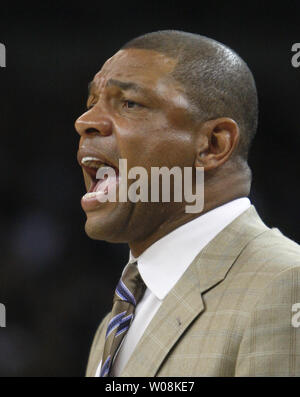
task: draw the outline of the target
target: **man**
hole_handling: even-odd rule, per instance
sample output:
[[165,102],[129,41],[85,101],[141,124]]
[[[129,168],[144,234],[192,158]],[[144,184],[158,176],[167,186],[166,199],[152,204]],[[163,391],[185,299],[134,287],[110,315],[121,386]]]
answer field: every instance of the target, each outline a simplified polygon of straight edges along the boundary
[[[81,199],[87,218],[85,229],[90,238],[116,243],[127,242],[130,248],[130,259],[124,271],[112,312],[107,315],[99,326],[92,345],[86,376],[300,376],[300,330],[293,322],[295,304],[300,302],[300,272],[299,245],[285,237],[276,229],[269,229],[261,220],[247,197],[250,189],[251,175],[247,162],[248,150],[257,126],[257,94],[252,74],[243,60],[231,49],[206,37],[178,31],[159,31],[133,39],[103,65],[94,78],[90,88],[87,111],[76,122],[76,128],[81,137],[77,157],[83,170],[88,193]],[[142,165],[149,175],[152,167],[191,167],[194,171],[200,167],[204,168],[204,208],[199,214],[185,211],[186,202],[98,201],[96,194],[102,193],[101,182],[96,180],[96,173],[104,163],[118,172],[119,159],[126,159],[128,169]],[[136,284],[144,288],[135,304],[122,295],[135,296],[125,276],[131,267],[135,269]],[[109,181],[118,191],[120,182],[118,177]],[[127,309],[114,310],[121,303]],[[119,292],[120,285],[127,289]]]

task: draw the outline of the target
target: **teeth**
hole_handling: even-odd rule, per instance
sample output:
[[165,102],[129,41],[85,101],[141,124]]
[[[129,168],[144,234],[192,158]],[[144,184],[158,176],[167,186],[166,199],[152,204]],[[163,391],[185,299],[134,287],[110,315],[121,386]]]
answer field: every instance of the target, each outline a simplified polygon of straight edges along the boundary
[[94,168],[100,168],[104,166],[106,166],[106,164],[104,163],[99,159],[95,157],[83,157],[81,161],[82,164],[89,167]]
[[91,199],[96,197],[97,196],[97,192],[89,192],[91,193],[86,193],[83,197],[86,199]]
[[97,158],[93,157],[89,157],[85,156],[87,157],[83,157],[81,161],[83,164],[84,164],[89,161],[101,161]]

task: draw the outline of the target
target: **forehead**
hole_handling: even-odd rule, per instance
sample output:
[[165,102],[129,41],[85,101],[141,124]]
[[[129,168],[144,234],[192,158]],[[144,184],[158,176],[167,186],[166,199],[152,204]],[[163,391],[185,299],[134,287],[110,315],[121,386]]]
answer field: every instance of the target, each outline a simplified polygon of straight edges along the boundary
[[99,72],[94,76],[94,83],[101,86],[106,81],[109,79],[117,79],[125,81],[131,81],[140,82],[146,85],[151,85],[153,88],[153,84],[157,83],[172,72],[176,66],[177,60],[169,57],[161,53],[152,50],[134,49],[125,49],[117,52],[114,56],[107,60]]

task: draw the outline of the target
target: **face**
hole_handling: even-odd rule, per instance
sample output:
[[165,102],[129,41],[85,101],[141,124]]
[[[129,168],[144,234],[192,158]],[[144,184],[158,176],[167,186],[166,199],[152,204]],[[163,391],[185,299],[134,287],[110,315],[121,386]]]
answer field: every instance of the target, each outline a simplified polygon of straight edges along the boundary
[[[127,159],[127,169],[137,166],[142,166],[151,174],[151,167],[193,166],[196,155],[194,137],[188,102],[182,86],[170,76],[176,64],[176,60],[154,51],[137,49],[128,49],[120,51],[107,61],[102,68],[95,76],[90,86],[90,93],[87,104],[88,110],[76,120],[75,127],[80,136],[78,160],[82,167],[87,191],[91,191],[95,185],[95,173],[100,163],[84,161],[88,158],[96,158],[118,170],[119,159]],[[179,217],[186,203],[114,202],[101,203],[96,199],[83,199],[82,205],[87,217],[85,229],[90,238],[115,242],[128,242],[141,241],[147,238],[171,219]],[[128,186],[135,181],[131,179],[127,180]]]

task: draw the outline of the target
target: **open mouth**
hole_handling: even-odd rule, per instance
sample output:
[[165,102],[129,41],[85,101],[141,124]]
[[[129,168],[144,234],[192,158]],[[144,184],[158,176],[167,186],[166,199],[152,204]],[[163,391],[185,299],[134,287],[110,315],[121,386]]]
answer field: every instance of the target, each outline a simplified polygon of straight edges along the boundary
[[81,164],[83,168],[86,172],[90,178],[90,184],[89,188],[87,192],[84,196],[84,199],[93,199],[102,194],[108,195],[109,189],[115,189],[119,181],[119,172],[118,168],[110,164],[106,163],[99,159],[95,157],[83,157],[81,160]]

